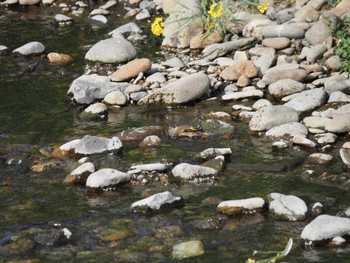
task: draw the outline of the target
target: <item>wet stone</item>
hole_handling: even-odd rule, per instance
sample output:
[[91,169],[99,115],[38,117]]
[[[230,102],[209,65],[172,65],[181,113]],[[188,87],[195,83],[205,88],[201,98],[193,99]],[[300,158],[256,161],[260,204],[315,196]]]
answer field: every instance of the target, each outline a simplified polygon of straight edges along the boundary
[[253,214],[259,211],[263,211],[265,207],[265,203],[264,199],[256,197],[257,198],[252,198],[237,200],[225,201],[220,203],[217,207],[217,211],[228,215],[245,214]]
[[114,169],[106,168],[105,169],[101,169],[89,175],[86,182],[86,186],[91,189],[104,189],[108,190],[108,188],[112,188],[119,185],[127,183],[131,180],[131,175]]
[[173,246],[172,255],[173,258],[180,259],[188,258],[202,255],[205,252],[204,249],[203,243],[199,240],[194,240],[196,241],[189,241],[178,244]]

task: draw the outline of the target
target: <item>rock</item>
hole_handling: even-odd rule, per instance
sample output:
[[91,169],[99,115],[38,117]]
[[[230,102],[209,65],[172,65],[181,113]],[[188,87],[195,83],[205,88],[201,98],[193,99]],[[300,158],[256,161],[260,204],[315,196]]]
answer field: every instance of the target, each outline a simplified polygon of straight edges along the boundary
[[222,42],[223,38],[223,37],[219,32],[215,31],[208,36],[204,38],[202,37],[206,36],[202,33],[195,36],[190,40],[190,48],[193,49],[203,49],[208,46],[217,43]]
[[329,126],[331,121],[331,119],[320,117],[315,117],[311,116],[303,119],[303,122],[306,127],[310,128],[314,128],[324,130],[326,129],[326,126]]
[[258,74],[258,70],[254,63],[252,61],[246,60],[244,60],[237,63],[233,66],[232,65],[232,70],[237,72],[241,75],[244,75],[249,78],[253,78],[257,76]]
[[332,34],[332,33],[329,27],[322,22],[321,21],[317,21],[312,27],[306,31],[305,36],[306,41],[312,45],[323,44]]
[[202,242],[199,240],[195,240],[193,241],[189,241],[180,243],[173,246],[172,255],[173,258],[178,259],[190,258],[191,257],[199,256],[205,253],[204,247]]
[[139,201],[132,203],[131,208],[134,212],[147,212],[147,213],[159,210],[169,209],[170,208],[182,206],[184,204],[184,200],[183,198],[178,196],[174,196],[171,192],[167,191],[161,193],[155,194]]
[[265,205],[265,201],[261,198],[255,197],[256,198],[252,198],[237,200],[233,200],[220,202],[218,206],[217,207],[217,211],[226,214],[230,215],[243,214],[252,214],[257,212],[258,211],[264,210]]
[[74,59],[70,56],[65,54],[60,53],[56,53],[52,52],[47,55],[47,56],[49,63],[54,64],[62,64],[67,63],[73,60]]
[[149,11],[146,9],[141,9],[141,10],[135,17],[135,19],[140,21],[141,20],[147,19],[151,17]]
[[30,42],[14,50],[13,53],[16,54],[25,56],[42,54],[45,50],[45,46],[42,43],[35,41],[31,42]]
[[262,30],[262,36],[265,38],[284,37],[291,39],[297,39],[304,38],[305,32],[303,29],[297,26],[289,24],[286,24],[282,25],[275,25],[265,26]]
[[101,169],[89,175],[86,182],[86,186],[90,188],[102,188],[115,187],[115,186],[129,182],[131,179],[131,175],[114,169],[106,168],[105,169]]
[[231,148],[209,148],[199,153],[200,154],[196,157],[200,157],[200,158],[205,160],[210,159],[217,157],[221,155],[231,155],[232,153],[232,152]]
[[252,37],[259,38],[257,39],[262,39],[262,32],[261,34],[262,29],[266,26],[274,25],[276,23],[268,19],[254,19],[250,21],[249,21],[247,25],[244,28],[242,32],[242,35],[247,38]]
[[144,73],[150,70],[152,65],[152,62],[147,58],[143,58],[139,59],[135,59],[122,66],[115,72],[111,74],[110,79],[113,81],[126,81],[133,78],[138,76],[140,73]]
[[98,15],[109,15],[110,13],[109,11],[104,9],[98,8],[93,10],[92,10],[89,15],[89,17],[92,17]]
[[128,23],[123,25],[119,27],[108,33],[108,35],[110,35],[112,36],[119,33],[124,34],[137,34],[142,32],[141,28],[134,22],[130,22]]
[[75,149],[75,153],[77,154],[88,155],[106,152],[107,151],[118,151],[122,148],[122,144],[119,138],[117,137],[112,137],[111,139],[107,138],[94,136],[86,135],[80,141],[76,146]]
[[320,134],[316,134],[315,137],[316,138],[318,143],[321,144],[331,144],[335,142],[337,137],[335,134],[331,133],[322,133]]
[[71,25],[73,21],[74,20],[70,17],[63,14],[57,14],[54,19],[55,19],[55,21],[58,25],[58,26],[62,27]]
[[116,39],[117,38],[111,38],[102,40],[91,47],[90,50],[86,53],[85,58],[86,60],[102,62],[103,63],[121,63],[129,61],[136,57],[136,50],[133,45],[129,42],[120,38]]
[[284,105],[294,109],[300,113],[307,112],[312,110],[322,105],[326,102],[327,98],[327,95],[323,88],[315,88],[315,89],[303,91],[298,96],[286,103]]
[[206,180],[213,178],[216,179],[218,172],[214,169],[198,165],[194,165],[186,163],[182,163],[177,165],[172,169],[172,174],[176,177],[182,179],[193,181],[199,180],[197,181]]
[[124,93],[118,90],[116,90],[109,93],[104,97],[103,101],[108,104],[110,105],[114,105],[123,106],[127,104],[128,100]]
[[325,130],[332,133],[343,133],[350,132],[350,114],[347,114],[336,117],[334,117],[326,122]]
[[105,4],[99,7],[101,9],[109,9],[117,5],[118,2],[115,0],[108,0]]
[[129,237],[133,236],[135,233],[130,229],[126,228],[122,228],[122,229],[115,230],[115,229],[108,231],[101,236],[101,239],[105,241],[117,241],[122,240]]
[[219,156],[218,156],[213,159],[211,159],[201,164],[201,166],[212,168],[219,172],[223,171],[225,167],[225,157],[221,155]]
[[234,127],[226,122],[220,120],[214,119],[207,119],[200,122],[200,124],[201,128],[206,132],[207,132],[213,135],[220,135],[233,134],[234,130]]
[[327,102],[327,103],[336,102],[350,102],[350,95],[346,95],[346,94],[340,91],[336,91],[332,92],[329,96],[329,98]]
[[150,135],[152,136],[148,136],[142,140],[142,142],[138,145],[142,148],[153,147],[159,147],[161,144],[161,140],[158,136],[154,135]]
[[333,248],[338,248],[346,246],[347,240],[343,238],[338,236],[339,237],[334,237],[327,245],[328,247]]
[[2,56],[7,55],[9,50],[8,49],[6,46],[0,45],[0,56]]
[[331,10],[332,13],[339,17],[340,17],[347,12],[349,12],[350,5],[350,1],[348,0],[343,0],[339,2],[336,7]]
[[311,6],[307,5],[301,8],[296,12],[295,11],[294,17],[297,18],[305,19],[308,22],[312,22],[317,21],[319,17],[319,13]]
[[249,50],[249,54],[255,56],[251,59],[259,70],[259,74],[261,74],[261,76],[266,73],[266,72],[275,62],[275,53],[276,53],[275,49],[266,47],[254,47],[256,48],[252,48]]
[[320,153],[314,153],[310,155],[308,159],[310,163],[314,164],[318,164],[322,165],[331,163],[333,160],[333,156],[328,154]]
[[101,22],[101,23],[105,24],[109,21],[108,20],[104,15],[96,15],[92,16],[89,18],[95,21]]
[[108,77],[92,74],[94,75],[84,75],[74,80],[69,89],[67,93],[70,99],[80,104],[89,104],[98,99],[103,99],[109,93],[113,91],[120,90],[129,86],[129,83],[115,83],[109,82]]
[[247,48],[252,45],[256,42],[256,38],[244,38],[240,39],[234,40],[224,43],[216,44],[213,44],[207,47],[202,51],[202,57],[208,60],[213,60],[219,57],[222,57],[226,55],[231,53],[236,50],[244,47]]
[[283,49],[289,47],[291,42],[289,38],[283,37],[279,37],[277,38],[267,38],[262,41],[262,45],[268,47],[273,48],[279,50],[279,49]]
[[286,195],[278,193],[270,193],[267,198],[270,200],[269,205],[269,209],[273,215],[278,218],[287,220],[292,221],[305,220],[307,212],[307,207],[304,201],[296,196],[290,195]]
[[301,234],[301,238],[305,240],[305,245],[311,245],[315,243],[328,240],[338,236],[344,236],[349,235],[350,231],[350,219],[327,215],[320,215],[315,219],[307,225],[306,225]]
[[162,63],[162,65],[167,67],[174,68],[181,68],[186,67],[186,65],[181,59],[177,57],[173,57],[173,58],[168,59]]
[[138,101],[138,105],[142,105],[158,103],[163,103],[170,104],[174,103],[179,104],[189,102],[198,99],[208,91],[209,87],[209,79],[207,75],[203,73],[199,72],[182,78],[173,82],[169,83],[162,88],[147,96]]
[[233,66],[228,66],[230,67],[226,67],[220,74],[220,77],[224,79],[225,80],[230,80],[234,81],[238,80],[241,74],[234,70],[233,71]]
[[292,142],[295,144],[308,147],[313,148],[316,146],[316,145],[317,144],[312,141],[302,136],[298,135],[297,135],[292,138]]
[[36,172],[41,172],[49,170],[58,169],[56,168],[61,168],[63,167],[63,163],[61,161],[55,160],[51,160],[49,161],[41,162],[32,166],[31,169],[31,171]]
[[291,122],[293,123],[288,123],[280,125],[270,129],[266,132],[266,136],[275,137],[285,137],[283,136],[293,137],[297,135],[301,136],[306,137],[308,133],[308,129],[302,124],[298,122]]
[[259,90],[249,90],[247,91],[237,92],[226,94],[222,96],[222,100],[226,101],[227,100],[236,100],[250,98],[262,98],[264,95],[263,91]]
[[267,85],[269,85],[279,80],[286,79],[291,79],[296,81],[301,82],[305,79],[308,74],[306,70],[298,68],[298,65],[288,64],[286,65],[279,65],[271,68],[266,71],[265,74],[262,79],[265,83]]
[[337,212],[337,217],[341,217],[350,218],[350,207],[347,207],[341,211],[338,213]]
[[340,91],[346,94],[350,94],[350,79],[348,79],[341,75],[336,75],[327,79],[324,85],[325,87],[325,91],[329,94],[330,94],[336,91]]
[[138,142],[142,141],[145,137],[152,135],[159,135],[164,133],[165,130],[166,129],[160,126],[145,126],[143,127],[135,128],[127,130],[122,131],[118,136],[123,142],[133,142],[138,141]]
[[249,78],[244,75],[241,75],[237,81],[236,84],[239,87],[248,87],[246,86],[250,85],[251,81]]
[[254,115],[249,124],[249,128],[253,131],[259,131],[268,130],[274,127],[278,126],[282,124],[294,122],[298,122],[299,116],[297,111],[289,107],[281,105],[277,106],[271,106],[267,106],[260,108],[255,116]]
[[155,83],[155,82],[162,83],[166,82],[166,78],[165,77],[162,73],[158,72],[155,73],[151,75],[146,78],[146,82]]
[[96,115],[103,117],[104,114],[107,113],[108,109],[106,105],[102,103],[94,103],[87,107],[81,115],[83,119],[85,116],[85,118],[96,117]]
[[327,2],[327,0],[310,0],[307,4],[307,5],[312,7],[316,10],[320,10]]
[[272,106],[272,104],[269,100],[265,99],[260,99],[256,101],[252,106],[253,109],[258,110],[263,107],[268,106]]
[[64,183],[75,184],[85,184],[88,177],[91,173],[95,172],[95,168],[94,164],[90,162],[85,162],[87,163],[84,163],[74,170],[68,175],[65,177],[64,182]]
[[19,0],[20,5],[35,5],[40,3],[42,1],[40,0]]
[[132,169],[133,170],[146,171],[152,171],[163,172],[167,170],[167,169],[171,167],[171,164],[165,163],[153,163],[149,164],[132,165],[129,170],[133,173]]
[[312,46],[307,54],[306,59],[311,63],[315,63],[318,59],[322,58],[323,55],[327,50],[326,46],[322,44],[317,44],[313,46]]
[[348,142],[346,143],[345,143],[339,151],[340,151],[340,156],[344,164],[348,166],[350,165],[350,143]]
[[292,79],[282,79],[277,81],[270,84],[268,88],[270,94],[274,96],[275,97],[279,98],[303,91],[305,88],[305,84],[299,82]]
[[329,68],[332,71],[338,71],[340,68],[341,64],[341,60],[339,56],[335,55],[330,57],[325,61],[325,66]]

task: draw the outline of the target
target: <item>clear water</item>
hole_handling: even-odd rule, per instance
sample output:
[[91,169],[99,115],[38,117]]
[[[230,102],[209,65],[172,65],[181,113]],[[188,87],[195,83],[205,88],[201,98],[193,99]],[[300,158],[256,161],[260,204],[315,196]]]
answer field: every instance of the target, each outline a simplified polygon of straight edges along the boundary
[[[183,241],[201,239],[205,247],[205,255],[182,261],[187,262],[243,262],[252,255],[253,250],[282,250],[289,237],[294,238],[295,244],[286,262],[350,262],[349,246],[338,250],[327,249],[306,250],[303,246],[299,236],[307,222],[285,222],[274,219],[268,213],[231,217],[218,214],[214,206],[205,206],[200,203],[208,197],[220,198],[224,200],[246,198],[258,196],[263,197],[272,192],[298,195],[310,205],[316,201],[322,201],[326,206],[326,212],[333,215],[349,204],[350,193],[346,190],[325,184],[315,184],[302,179],[303,165],[309,153],[301,150],[272,151],[269,143],[249,134],[246,123],[232,122],[236,130],[232,137],[212,136],[207,139],[185,140],[162,137],[162,146],[157,150],[149,151],[138,148],[137,144],[125,143],[122,155],[115,157],[116,168],[125,169],[133,163],[148,162],[165,159],[176,162],[187,161],[198,152],[210,147],[231,147],[233,154],[218,182],[213,185],[199,184],[169,184],[155,183],[144,186],[123,186],[116,191],[95,195],[87,194],[85,188],[63,185],[62,180],[70,170],[70,166],[41,173],[33,173],[19,165],[6,165],[4,159],[0,160],[0,261],[31,259],[38,259],[42,262],[176,262],[170,257],[172,245]],[[100,27],[83,18],[76,20],[72,27],[64,29],[58,28],[51,22],[58,9],[30,7],[10,10],[0,10],[0,44],[8,46],[12,50],[30,41],[36,40],[45,44],[47,52],[62,52],[75,57],[71,64],[57,66],[49,65],[43,57],[16,58],[12,55],[0,58],[0,133],[1,151],[11,148],[9,158],[26,161],[38,160],[38,147],[54,144],[59,144],[86,134],[111,136],[129,128],[151,125],[160,125],[164,127],[186,124],[197,126],[202,116],[212,110],[230,111],[232,105],[224,105],[217,101],[202,102],[194,106],[164,107],[142,107],[130,106],[123,108],[111,115],[108,121],[87,121],[79,118],[79,109],[65,103],[65,96],[71,81],[84,72],[86,47],[106,37],[106,33],[123,23],[116,14],[112,15],[108,25]],[[167,190],[186,198],[186,205],[182,208],[149,217],[132,214],[129,209],[131,203],[140,199],[144,192],[155,193]],[[74,234],[68,244],[48,244],[48,240],[53,240],[55,223],[67,228]],[[147,45],[138,46],[139,54],[155,61],[161,57],[153,52],[158,49],[155,39],[150,39]],[[130,237],[117,241],[105,241],[101,236],[120,229],[130,229],[133,233]],[[218,229],[199,229],[197,221],[202,219],[218,220]],[[324,168],[340,173],[344,170],[337,161],[331,168]],[[33,71],[27,69],[33,64],[37,65]]]

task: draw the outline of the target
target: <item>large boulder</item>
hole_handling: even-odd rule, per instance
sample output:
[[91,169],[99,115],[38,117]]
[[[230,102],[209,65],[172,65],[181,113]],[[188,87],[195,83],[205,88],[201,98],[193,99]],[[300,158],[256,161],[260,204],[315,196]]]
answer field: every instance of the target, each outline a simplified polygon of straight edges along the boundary
[[251,120],[249,124],[249,128],[253,131],[260,131],[267,130],[285,123],[298,122],[299,118],[299,115],[297,111],[287,106],[280,105],[276,106],[272,105],[260,108]]
[[129,83],[123,82],[118,83],[114,83],[109,81],[108,77],[92,74],[94,75],[84,75],[74,80],[69,89],[67,93],[69,98],[73,101],[80,104],[89,104],[96,100],[102,99],[108,94],[113,91],[119,91],[129,86]]
[[204,94],[208,91],[209,87],[209,79],[207,75],[203,73],[199,72],[182,78],[176,81],[169,83],[162,88],[155,92],[145,97],[138,101],[139,106],[140,105],[152,104],[156,103],[175,104],[179,104],[189,102],[200,98]]
[[91,47],[89,51],[86,54],[84,59],[97,62],[108,63],[121,63],[129,61],[135,58],[137,54],[136,50],[132,44],[126,40],[121,38],[111,38],[102,40]]

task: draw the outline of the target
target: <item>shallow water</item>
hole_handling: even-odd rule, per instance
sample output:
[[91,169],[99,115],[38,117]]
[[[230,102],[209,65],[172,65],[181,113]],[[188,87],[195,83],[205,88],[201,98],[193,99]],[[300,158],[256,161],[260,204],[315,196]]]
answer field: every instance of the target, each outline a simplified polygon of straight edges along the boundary
[[[215,205],[204,206],[201,201],[211,196],[225,200],[259,196],[263,197],[272,192],[298,195],[310,206],[317,201],[324,203],[326,212],[333,215],[349,204],[350,193],[346,190],[326,184],[317,184],[303,180],[304,162],[309,153],[299,149],[272,151],[270,144],[248,133],[247,123],[231,122],[235,129],[232,137],[210,136],[206,139],[171,139],[163,134],[161,147],[157,150],[142,150],[134,143],[126,143],[121,154],[100,165],[114,164],[119,170],[125,170],[133,163],[144,163],[165,159],[175,162],[188,161],[197,153],[210,147],[231,147],[233,153],[219,181],[214,184],[174,184],[154,183],[143,186],[123,186],[116,191],[95,195],[88,194],[83,187],[63,185],[62,180],[76,165],[73,161],[64,168],[55,169],[41,173],[30,172],[26,164],[39,159],[38,148],[50,144],[59,144],[87,135],[113,136],[126,129],[151,125],[159,125],[166,127],[184,124],[198,126],[203,115],[213,110],[230,112],[232,104],[222,104],[217,100],[202,102],[195,105],[172,107],[138,107],[131,105],[109,114],[108,121],[87,121],[79,117],[79,109],[65,103],[65,96],[71,81],[84,72],[86,47],[106,37],[106,33],[123,23],[116,14],[111,17],[108,25],[100,27],[83,18],[77,19],[70,28],[62,29],[56,27],[52,22],[53,17],[58,11],[53,8],[33,7],[8,10],[0,10],[0,44],[8,46],[12,50],[30,41],[36,40],[42,42],[47,48],[47,52],[62,52],[75,57],[71,64],[57,66],[49,65],[43,57],[16,58],[11,55],[0,58],[0,142],[12,150],[1,149],[8,155],[0,159],[0,261],[27,259],[39,259],[43,262],[171,262],[171,246],[183,241],[201,239],[205,247],[205,255],[182,261],[187,262],[243,262],[252,255],[253,250],[282,250],[290,237],[294,238],[295,244],[286,262],[348,262],[350,258],[349,246],[338,250],[324,249],[307,250],[303,246],[299,236],[307,222],[287,222],[276,220],[267,213],[230,217],[216,213]],[[167,190],[186,198],[186,206],[149,217],[132,214],[129,209],[131,203],[138,200],[147,193],[155,193]],[[138,47],[139,56],[146,56],[155,61],[162,56],[154,53],[154,38],[148,44]],[[61,243],[57,238],[57,229],[67,227],[73,234],[69,243]],[[117,231],[128,232],[128,237],[118,241],[107,241],[106,236]],[[344,170],[337,161],[330,169],[340,174]],[[209,228],[204,226],[203,221],[213,222]]]

